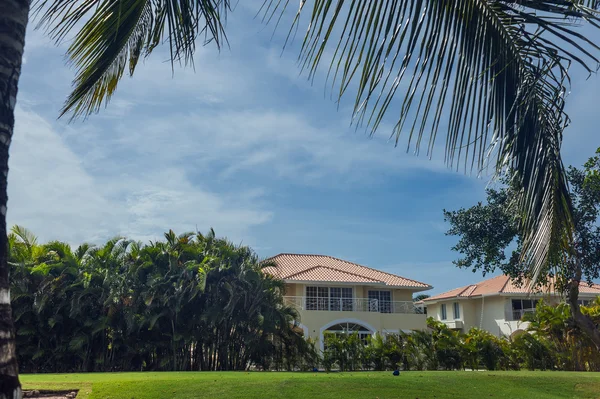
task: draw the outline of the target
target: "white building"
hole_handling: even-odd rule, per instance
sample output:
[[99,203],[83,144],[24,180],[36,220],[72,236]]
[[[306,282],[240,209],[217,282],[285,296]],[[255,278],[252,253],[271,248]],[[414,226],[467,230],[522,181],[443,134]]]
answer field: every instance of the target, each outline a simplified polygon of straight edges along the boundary
[[357,332],[361,337],[426,329],[426,316],[414,304],[412,298],[415,293],[430,289],[430,285],[421,282],[329,256],[302,254],[280,254],[264,261],[273,265],[263,268],[265,272],[282,279],[285,283],[285,301],[296,308],[299,314],[298,326],[304,336],[314,339],[322,350],[324,346],[324,334],[329,333],[343,334]]
[[[552,288],[536,293],[528,292],[527,286],[521,287],[512,282],[508,276],[502,275],[478,283],[454,289],[444,293],[430,297],[422,302],[427,309],[427,315],[447,324],[450,328],[466,332],[474,326],[488,331],[497,336],[509,336],[517,331],[527,329],[528,323],[521,320],[525,313],[534,311],[538,300],[543,299],[548,303],[557,303],[564,301],[564,297],[557,293]],[[600,296],[600,284],[589,285],[585,283],[580,283],[580,304],[586,304]]]

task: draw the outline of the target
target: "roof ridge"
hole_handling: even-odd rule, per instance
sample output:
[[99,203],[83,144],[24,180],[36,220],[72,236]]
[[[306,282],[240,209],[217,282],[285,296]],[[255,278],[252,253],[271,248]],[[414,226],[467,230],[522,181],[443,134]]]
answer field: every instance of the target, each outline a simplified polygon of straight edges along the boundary
[[423,301],[436,300],[437,298],[453,291],[460,290],[457,294],[453,296],[447,298],[452,298],[460,296],[460,294],[464,293],[467,289],[473,286],[476,286],[476,284],[470,284],[468,285],[451,289],[436,295],[423,299]]
[[317,265],[316,265],[300,271],[287,275],[283,276],[282,279],[283,279],[287,278],[292,277],[301,273],[305,273],[306,272],[314,269],[321,266]]
[[507,278],[506,279],[503,285],[499,291],[497,292],[502,293],[503,293],[505,289],[509,282],[512,282],[512,280],[509,275],[503,274],[498,277],[501,277],[503,276]]
[[471,285],[467,285],[464,290],[460,291],[457,295],[457,297],[462,295],[463,294],[468,290],[472,288],[472,290],[469,295],[469,298],[473,292],[478,288],[478,285],[476,284],[469,284]]
[[[395,274],[380,270],[367,266],[339,258],[330,255],[303,253],[297,253],[283,252],[278,254],[264,260],[263,262],[269,261],[281,256],[299,256],[320,257],[332,259],[337,261],[356,266],[397,278],[403,279],[410,282],[420,285],[424,288],[432,288],[432,286],[423,282]],[[365,277],[351,272],[345,272],[359,277],[365,278]],[[366,277],[374,281],[381,281],[379,280],[375,280],[369,277]],[[335,270],[343,271],[344,270],[336,269]],[[332,270],[334,268],[328,267]]]
[[342,270],[332,267],[321,265],[316,265],[296,273],[291,274],[282,278],[287,278],[291,277],[319,268],[324,268],[346,274],[352,275],[358,277],[376,282],[384,283],[382,282],[384,281],[374,279],[369,277],[360,275],[349,271]]
[[313,256],[321,256],[330,258],[336,260],[351,264],[357,266],[361,267],[377,272],[389,275],[395,277],[400,278],[430,287],[432,287],[430,285],[422,282],[391,273],[383,271],[367,266],[353,262],[342,259],[328,255],[310,255]]

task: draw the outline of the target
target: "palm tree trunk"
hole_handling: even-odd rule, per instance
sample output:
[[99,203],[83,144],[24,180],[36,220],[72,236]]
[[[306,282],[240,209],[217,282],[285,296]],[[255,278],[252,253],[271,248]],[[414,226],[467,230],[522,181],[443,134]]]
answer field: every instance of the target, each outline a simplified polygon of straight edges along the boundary
[[20,398],[22,394],[18,377],[18,367],[16,354],[15,335],[10,302],[10,289],[8,271],[8,247],[6,221],[7,201],[7,183],[9,148],[12,138],[14,126],[14,111],[16,103],[18,82],[20,76],[28,16],[30,4],[29,0],[1,0],[0,5],[0,399],[9,399]]
[[596,326],[591,318],[583,314],[582,313],[578,302],[579,292],[579,286],[582,276],[582,272],[581,267],[577,260],[575,277],[569,282],[567,301],[569,305],[574,322],[591,340],[600,352],[600,331]]

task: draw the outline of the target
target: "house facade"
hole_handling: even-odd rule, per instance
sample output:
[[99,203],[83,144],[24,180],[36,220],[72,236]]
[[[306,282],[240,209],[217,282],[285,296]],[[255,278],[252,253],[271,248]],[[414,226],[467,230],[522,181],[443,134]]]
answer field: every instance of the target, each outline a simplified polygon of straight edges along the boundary
[[[522,320],[524,314],[534,311],[538,301],[542,299],[548,304],[556,304],[564,301],[564,297],[558,293],[550,286],[537,292],[529,292],[527,285],[517,286],[507,275],[501,275],[478,283],[461,287],[426,299],[421,302],[427,309],[428,316],[443,322],[451,328],[464,332],[473,327],[477,327],[487,331],[499,337],[506,336],[521,332],[527,328],[529,323]],[[600,295],[600,284],[589,285],[582,282],[580,286],[580,304],[586,305]]]
[[329,256],[297,254],[280,254],[264,261],[274,265],[266,267],[264,271],[283,280],[285,284],[285,301],[297,309],[300,317],[297,323],[305,337],[314,339],[323,350],[324,335],[328,333],[344,334],[356,332],[362,337],[416,330],[426,329],[426,317],[419,308],[415,306],[412,299],[414,293],[430,289],[428,284],[409,279]]

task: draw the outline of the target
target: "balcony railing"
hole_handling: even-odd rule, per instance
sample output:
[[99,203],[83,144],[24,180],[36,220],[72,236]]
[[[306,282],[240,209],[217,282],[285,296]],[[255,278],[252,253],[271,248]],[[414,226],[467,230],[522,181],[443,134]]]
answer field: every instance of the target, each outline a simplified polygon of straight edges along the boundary
[[360,298],[320,298],[300,296],[286,296],[285,300],[287,304],[295,306],[298,310],[338,311],[370,312],[389,313],[414,314],[419,314],[424,313],[422,309],[415,306],[412,301],[381,301],[376,299]]
[[516,321],[520,321],[526,313],[534,313],[536,309],[532,308],[533,309],[513,309],[510,315],[513,317],[509,320]]

